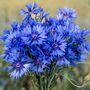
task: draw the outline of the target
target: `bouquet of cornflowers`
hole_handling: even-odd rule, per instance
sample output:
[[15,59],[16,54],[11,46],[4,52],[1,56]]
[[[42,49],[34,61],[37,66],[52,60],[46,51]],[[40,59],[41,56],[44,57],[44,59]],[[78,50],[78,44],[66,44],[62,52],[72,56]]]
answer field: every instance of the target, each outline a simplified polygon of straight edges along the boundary
[[90,42],[86,40],[86,37],[90,32],[89,30],[82,29],[81,30],[79,26],[75,24],[75,20],[77,16],[75,10],[71,8],[67,8],[61,9],[58,10],[58,14],[54,17],[52,17],[40,7],[35,3],[33,4],[35,5],[29,4],[26,5],[27,10],[22,10],[20,11],[21,15],[26,15],[20,24],[17,22],[13,22],[11,25],[12,28],[9,30],[5,30],[2,36],[1,37],[2,42],[3,40],[4,46],[4,53],[2,56],[4,59],[8,64],[7,70],[11,78],[18,79],[28,75],[28,76],[32,77],[32,79],[36,87],[36,90],[51,90],[53,87],[55,82],[59,76],[64,76],[64,68],[74,67],[78,65],[77,63],[80,62],[84,62],[86,59],[86,57],[90,50]]

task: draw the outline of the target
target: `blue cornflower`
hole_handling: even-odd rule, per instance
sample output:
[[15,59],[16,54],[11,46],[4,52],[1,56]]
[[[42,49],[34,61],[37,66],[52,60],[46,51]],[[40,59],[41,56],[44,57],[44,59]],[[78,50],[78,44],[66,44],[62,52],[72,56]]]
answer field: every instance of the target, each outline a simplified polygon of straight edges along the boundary
[[38,45],[34,45],[30,47],[29,52],[31,55],[30,68],[31,71],[37,73],[41,73],[39,72],[44,73],[44,70],[50,62],[48,61],[46,57],[43,53],[43,51]]
[[67,59],[69,60],[72,65],[75,65],[75,61],[84,61],[86,59],[86,55],[89,51],[90,49],[86,47],[88,46],[89,48],[89,43],[87,43],[87,40],[85,38],[88,33],[89,35],[89,31],[88,30],[84,31],[86,30],[79,30],[77,27],[75,31],[75,29],[76,28],[73,29],[69,31],[68,30],[68,35],[65,37],[68,38],[67,41],[67,45],[66,54],[65,54]]
[[49,18],[47,22],[45,23],[46,27],[45,25],[46,28],[47,36],[51,34],[58,33],[60,34],[62,31],[62,27],[61,27],[56,19],[57,18],[50,17],[52,18]]
[[32,13],[37,14],[43,11],[43,9],[39,7],[35,2],[34,5],[33,5],[29,3],[25,5],[27,6],[25,7],[29,10],[28,11],[22,10],[20,12],[22,15],[25,14],[31,15]]
[[74,9],[70,8],[66,8],[62,9],[59,9],[59,12],[57,17],[59,20],[63,20],[61,19],[66,20],[72,20],[76,18],[77,17],[76,12]]
[[16,59],[15,60],[19,58],[17,57],[22,58],[24,55],[25,57],[26,51],[26,49],[23,49],[26,47],[21,47],[17,48],[13,47],[15,48],[10,48],[5,46],[4,49],[4,54],[1,55],[2,58],[6,60],[4,61],[11,62],[12,62],[12,59]]
[[1,39],[4,41],[15,31],[17,31],[18,32],[20,28],[20,24],[19,26],[18,22],[13,22],[11,25],[12,29],[11,27],[11,30],[4,30],[3,34],[0,38]]
[[74,22],[74,20],[77,16],[75,10],[71,8],[66,8],[62,9],[59,9],[59,10],[57,17],[58,21],[59,19],[59,24],[62,26],[66,27]]
[[44,70],[47,66],[47,62],[43,56],[41,57],[38,56],[38,57],[33,58],[30,64],[30,69],[32,72],[36,72],[37,74],[40,73],[44,73]]
[[60,55],[60,56],[64,55],[65,50],[66,46],[66,42],[63,37],[55,33],[55,34],[47,38],[45,43],[44,48],[50,51],[51,51],[51,52],[53,56],[56,55]]
[[8,47],[20,47],[24,45],[24,43],[21,37],[21,33],[18,31],[14,32],[13,34],[13,32],[9,34],[7,39],[5,41],[5,45]]
[[39,7],[38,6],[35,2],[33,6],[31,4],[27,4],[26,6],[28,10],[29,11],[21,10],[21,14],[26,14],[27,15],[22,22],[23,26],[32,25],[30,26],[37,25],[37,23],[42,23],[40,24],[46,23],[47,18],[48,20],[48,15],[50,15],[41,8]]
[[29,70],[30,64],[25,62],[30,59],[23,57],[25,58],[21,58],[17,60],[12,60],[12,62],[10,62],[10,66],[8,67],[9,69],[10,74],[9,72],[10,76],[11,76],[15,78],[17,78],[21,77],[21,76],[26,74]]
[[19,12],[23,15],[24,14],[26,14],[26,16],[22,22],[23,26],[32,25],[30,26],[37,25],[37,23],[41,23],[45,21],[43,20],[47,17],[47,13],[46,15],[45,13],[41,7],[40,7],[35,3],[33,4],[35,5],[33,5],[29,3],[30,4],[26,4],[26,8],[27,6],[28,11],[22,10]]
[[36,25],[38,26],[35,26],[32,28],[29,26],[25,28],[22,32],[22,34],[24,34],[22,38],[23,38],[24,41],[30,45],[38,44],[38,45],[42,44],[46,37],[46,34],[44,28],[40,25]]

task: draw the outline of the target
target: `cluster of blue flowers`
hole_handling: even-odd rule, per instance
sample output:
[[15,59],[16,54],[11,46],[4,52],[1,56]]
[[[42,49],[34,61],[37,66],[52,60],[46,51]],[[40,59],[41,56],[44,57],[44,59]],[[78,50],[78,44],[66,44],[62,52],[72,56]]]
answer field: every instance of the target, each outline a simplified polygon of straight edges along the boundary
[[35,5],[29,4],[26,5],[27,10],[22,10],[20,11],[21,15],[25,15],[24,19],[22,21],[20,25],[18,22],[13,22],[11,25],[12,28],[9,30],[5,30],[1,38],[4,44],[4,53],[2,56],[7,63],[9,63],[9,67],[8,67],[10,75],[15,78],[21,77],[21,76],[26,74],[31,71],[37,74],[39,73],[43,73],[43,75],[45,71],[50,71],[52,63],[54,63],[58,66],[56,67],[62,67],[65,65],[69,66],[70,65],[76,65],[76,62],[80,62],[85,60],[88,52],[90,51],[90,42],[86,40],[86,36],[88,35],[90,31],[88,30],[81,30],[78,25],[75,24],[75,20],[77,16],[75,10],[70,8],[59,9],[58,14],[57,13],[56,17],[52,17],[40,7],[35,3],[33,4]]

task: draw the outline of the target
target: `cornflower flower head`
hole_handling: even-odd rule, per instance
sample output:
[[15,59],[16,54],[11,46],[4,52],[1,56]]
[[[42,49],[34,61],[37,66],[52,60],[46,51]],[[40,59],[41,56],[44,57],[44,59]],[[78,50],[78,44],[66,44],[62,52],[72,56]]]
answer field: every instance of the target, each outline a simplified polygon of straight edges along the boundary
[[30,60],[28,58],[25,57],[21,58],[19,60],[19,58],[16,60],[12,60],[12,62],[10,62],[10,66],[8,67],[10,72],[9,75],[10,73],[10,77],[11,76],[17,79],[17,78],[21,77],[21,76],[26,74],[28,71],[30,67],[29,63],[27,63],[27,60]]
[[50,55],[54,56],[57,55],[55,56],[60,55],[60,56],[64,55],[65,50],[66,46],[66,42],[65,42],[64,38],[56,33],[56,34],[49,36],[46,40],[46,42],[44,46],[45,49],[50,50],[50,51],[52,54]]
[[24,29],[22,32],[22,37],[24,41],[30,45],[37,44],[39,45],[42,44],[46,37],[47,37],[43,26],[39,25],[36,26],[35,25],[32,29],[30,26],[28,26],[25,28]]

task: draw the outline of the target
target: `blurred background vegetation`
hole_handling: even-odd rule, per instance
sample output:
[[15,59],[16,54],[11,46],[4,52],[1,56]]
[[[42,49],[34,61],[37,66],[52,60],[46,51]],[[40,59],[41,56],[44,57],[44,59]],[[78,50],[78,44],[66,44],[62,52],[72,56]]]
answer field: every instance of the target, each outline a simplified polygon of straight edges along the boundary
[[[3,30],[9,28],[12,21],[14,21],[18,20],[20,22],[22,19],[22,15],[21,17],[19,12],[21,8],[25,8],[25,4],[29,2],[33,2],[32,3],[36,2],[47,11],[50,12],[51,17],[52,16],[54,16],[56,12],[57,13],[58,8],[61,7],[61,8],[66,7],[70,7],[76,9],[78,16],[77,21],[76,19],[76,23],[80,25],[83,29],[84,28],[90,29],[90,0],[0,0],[0,34],[1,34]],[[22,89],[17,89],[17,87],[19,88],[23,82],[25,82],[28,80],[22,80],[22,82],[21,83],[17,81],[14,81],[10,80],[10,78],[6,72],[1,68],[7,65],[5,63],[4,61],[3,63],[1,59],[0,61],[0,90],[21,90]],[[78,69],[74,69],[71,71],[69,71],[71,75],[72,75],[75,80],[76,80],[80,83],[84,82],[82,78],[86,75],[90,73],[90,65],[81,65]],[[54,90],[90,90],[90,84],[89,84],[83,88],[79,89],[75,87],[72,85],[67,81],[66,80],[61,82],[60,80],[57,80],[58,84],[57,82],[57,87],[54,88]],[[0,44],[0,53],[2,53],[2,44]],[[89,54],[88,61],[89,61],[90,56]],[[33,90],[32,87],[31,88],[30,90]],[[9,86],[8,89],[7,88],[7,86]],[[33,85],[30,85],[31,87]]]

